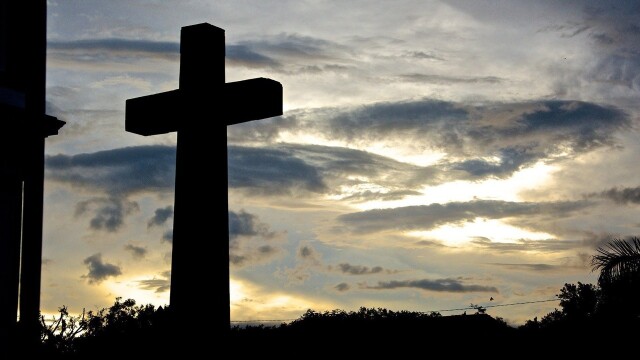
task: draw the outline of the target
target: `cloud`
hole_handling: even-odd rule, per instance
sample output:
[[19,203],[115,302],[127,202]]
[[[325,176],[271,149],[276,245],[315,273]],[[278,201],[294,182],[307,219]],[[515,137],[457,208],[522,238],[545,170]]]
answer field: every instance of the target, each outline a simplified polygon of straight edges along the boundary
[[417,191],[411,190],[394,190],[385,192],[366,190],[367,191],[358,192],[351,194],[340,199],[345,200],[357,202],[365,202],[378,200],[381,201],[389,201],[400,200],[408,196],[417,195],[421,195],[421,193]]
[[83,276],[83,278],[87,278],[90,284],[98,284],[109,277],[116,277],[122,274],[121,268],[116,265],[104,262],[103,262],[101,253],[97,253],[93,255],[86,258],[83,262],[88,267],[89,273]]
[[296,266],[292,268],[286,267],[278,273],[287,279],[287,284],[291,285],[294,284],[301,284],[310,278],[312,269],[318,270],[322,269],[322,255],[307,241],[301,241],[296,252]]
[[[45,167],[47,180],[70,186],[75,189],[83,189],[93,192],[105,193],[106,197],[96,197],[76,204],[76,217],[91,212],[94,216],[90,221],[90,227],[95,230],[102,230],[115,233],[124,223],[124,218],[135,211],[139,210],[138,203],[127,199],[132,195],[142,193],[169,193],[173,192],[175,180],[175,147],[171,146],[153,145],[120,148],[116,149],[73,155],[60,154],[46,157]],[[160,218],[168,213],[166,209],[159,214]]]
[[[422,181],[439,182],[451,180],[476,180],[493,177],[505,178],[517,171],[540,161],[551,162],[569,158],[605,146],[616,146],[616,132],[629,128],[631,123],[629,115],[618,108],[589,102],[552,100],[509,103],[491,103],[476,105],[429,99],[374,103],[360,106],[289,111],[278,120],[248,124],[230,129],[230,138],[234,141],[250,143],[258,141],[281,142],[298,134],[311,135],[335,142],[350,144],[365,148],[373,143],[415,151],[429,150],[446,154],[436,166],[403,169],[404,178],[411,176]],[[314,165],[326,181],[333,167],[341,167],[347,171],[365,170],[375,174],[373,162],[381,164],[382,160],[367,152],[337,147],[286,144],[269,149],[268,156],[287,163],[293,158],[307,165]],[[392,161],[386,161],[388,167],[393,166]]]
[[498,292],[497,288],[492,286],[476,285],[473,284],[467,285],[458,280],[449,278],[447,279],[443,279],[429,280],[431,279],[392,281],[380,281],[377,285],[373,286],[363,285],[363,288],[368,289],[382,290],[402,288],[415,288],[429,291],[462,293],[471,292]]
[[442,84],[473,84],[477,83],[498,84],[503,83],[505,80],[499,77],[494,76],[474,77],[464,77],[450,76],[431,74],[423,74],[413,73],[411,74],[403,74],[399,76],[399,78],[406,81],[423,83]]
[[339,271],[345,274],[352,275],[367,275],[381,273],[385,272],[387,273],[391,273],[393,271],[387,270],[380,266],[375,266],[371,268],[366,266],[356,265],[352,265],[348,263],[341,263],[335,268]]
[[148,222],[148,228],[152,227],[153,226],[158,226],[163,225],[172,215],[173,217],[173,208],[172,206],[168,206],[164,208],[159,208],[155,210],[155,214],[154,215]]
[[229,236],[230,240],[233,240],[240,236],[261,236],[265,238],[273,237],[275,233],[270,231],[267,224],[259,222],[258,218],[256,215],[248,213],[243,210],[239,211],[240,212],[229,211]]
[[89,39],[69,41],[48,41],[47,48],[51,50],[77,50],[82,51],[99,50],[107,52],[125,52],[167,54],[179,54],[180,48],[179,43],[173,42],[169,42],[142,40],[138,40],[114,38],[108,39]]
[[60,154],[46,157],[46,163],[47,179],[80,188],[103,191],[112,195],[128,195],[143,192],[162,192],[173,191],[175,176],[175,147],[158,145],[128,147],[83,154],[71,155]]
[[471,244],[483,248],[493,251],[506,252],[541,251],[544,252],[556,252],[578,248],[585,246],[584,242],[580,241],[572,240],[548,239],[544,240],[538,240],[520,239],[516,242],[512,243],[500,242],[496,242],[484,237],[476,237],[471,240]]
[[531,148],[523,147],[509,147],[498,149],[495,155],[499,160],[493,163],[483,159],[471,159],[451,164],[452,169],[457,170],[461,170],[466,172],[474,177],[481,178],[489,176],[502,177],[506,177],[521,169],[526,165],[531,165],[539,159],[545,157],[540,154],[533,152]]
[[[119,69],[134,72],[149,71],[142,67],[130,65],[137,64],[144,60],[156,59],[169,62],[179,61],[179,44],[174,42],[155,41],[118,38],[101,39],[87,39],[68,41],[48,41],[47,48],[48,65],[52,68],[68,68],[92,70],[112,71]],[[100,66],[106,63],[110,64],[109,68]]]
[[238,212],[229,210],[229,257],[231,265],[239,267],[258,264],[267,262],[283,252],[280,246],[283,240],[283,234],[271,230],[269,225],[260,221],[257,215],[248,213],[243,210]]
[[543,264],[542,263],[536,264],[524,264],[502,263],[490,263],[490,265],[501,267],[510,270],[532,271],[536,272],[543,271],[550,271],[557,270],[559,267],[555,265]]
[[173,229],[169,229],[165,231],[162,236],[162,241],[164,241],[172,243],[173,237]]
[[229,146],[228,150],[229,162],[229,186],[246,190],[264,195],[284,195],[291,194],[297,191],[303,191],[319,193],[326,190],[326,186],[316,168],[284,151],[266,148],[256,148]]
[[124,220],[125,216],[139,210],[139,206],[136,202],[117,197],[111,197],[107,198],[98,197],[76,203],[75,216],[81,216],[87,213],[94,214],[90,221],[90,228],[94,230],[98,230],[110,232],[117,232],[124,224]]
[[447,223],[460,223],[473,220],[477,218],[499,219],[517,217],[529,217],[537,215],[548,217],[564,217],[591,204],[587,201],[545,202],[540,203],[530,202],[513,202],[494,200],[475,200],[467,202],[453,202],[442,204],[437,203],[426,205],[384,209],[377,209],[340,215],[337,220],[352,232],[361,233],[367,233],[390,230],[408,231],[413,230],[428,230]]
[[134,259],[141,259],[145,257],[147,253],[148,252],[146,248],[137,246],[130,244],[124,245],[124,249],[129,252],[130,252]]
[[617,204],[625,205],[632,204],[640,204],[640,187],[630,188],[621,188],[615,187],[608,190],[602,192],[598,194],[589,194],[589,197],[593,197],[597,196],[611,200]]
[[424,52],[425,51],[411,51],[403,54],[403,57],[407,57],[416,59],[435,60],[440,61],[444,61],[445,59],[437,54]]
[[344,283],[339,283],[333,288],[339,292],[344,292],[349,290],[350,288],[350,286],[346,283],[342,282]]
[[315,64],[323,62],[343,62],[350,57],[350,51],[348,47],[328,40],[309,36],[291,33],[283,33],[264,39],[238,42],[238,46],[243,46],[251,49],[264,55],[279,59],[282,64],[295,64],[304,63],[309,64],[310,60]]
[[[630,127],[629,115],[615,107],[580,101],[538,101],[474,105],[429,99],[375,103],[362,106],[291,111],[276,120],[249,123],[230,128],[230,139],[252,146],[230,146],[230,186],[260,195],[332,194],[341,200],[357,202],[396,200],[414,195],[426,185],[436,185],[456,180],[479,181],[485,179],[506,179],[521,170],[541,162],[551,164],[605,146],[617,146],[616,133]],[[430,165],[420,166],[368,151],[351,148],[370,149],[372,144],[413,153],[433,152],[442,154],[442,158]],[[332,146],[286,143],[296,136],[316,136],[345,146]],[[265,142],[278,145],[255,146]],[[350,191],[342,193],[346,186]]]
[[138,281],[139,287],[144,290],[152,290],[156,293],[161,293],[169,291],[170,287],[171,271],[166,271],[161,273],[160,278],[155,277],[151,279],[141,280]]
[[274,68],[281,67],[281,64],[269,57],[256,52],[248,45],[226,45],[226,59],[230,65],[243,66],[251,68],[269,67]]
[[447,247],[446,245],[442,244],[442,242],[435,240],[421,240],[416,242],[415,241],[415,245],[427,247]]

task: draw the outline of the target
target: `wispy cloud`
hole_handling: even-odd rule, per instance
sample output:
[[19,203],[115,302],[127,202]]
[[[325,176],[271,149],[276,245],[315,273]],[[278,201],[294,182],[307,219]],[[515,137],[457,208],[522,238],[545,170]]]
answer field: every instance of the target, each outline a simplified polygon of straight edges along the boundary
[[125,244],[124,249],[130,253],[135,259],[141,259],[145,257],[148,252],[148,251],[145,247],[137,246],[130,244]]
[[159,278],[155,277],[155,276],[151,279],[139,280],[138,283],[140,288],[146,290],[152,290],[156,293],[161,293],[166,292],[170,290],[170,285],[171,271],[165,271],[161,273]]
[[538,263],[538,264],[514,263],[490,263],[490,265],[501,267],[509,270],[530,271],[536,272],[543,271],[551,271],[558,270],[559,266],[547,264]]
[[289,285],[294,284],[301,284],[311,277],[311,270],[316,269],[320,269],[323,267],[322,254],[317,251],[307,240],[300,243],[296,252],[296,266],[292,268],[286,267],[278,273],[286,278]]
[[337,219],[352,232],[361,233],[368,233],[389,230],[407,231],[412,230],[428,230],[447,223],[459,223],[473,220],[478,217],[492,219],[498,219],[538,215],[563,217],[589,206],[589,202],[584,201],[550,202],[537,203],[531,202],[513,202],[493,200],[476,200],[467,202],[453,202],[442,204],[435,204],[385,209],[377,209],[341,215]]
[[229,258],[232,265],[237,267],[246,266],[267,262],[272,259],[283,252],[281,247],[283,239],[282,234],[271,230],[269,225],[260,221],[257,215],[242,210],[238,212],[234,211],[229,211]]
[[[344,274],[351,275],[369,275],[373,274],[386,273],[388,274],[397,272],[397,271],[386,269],[381,266],[375,266],[371,267],[359,265],[354,265],[347,263],[340,263],[334,268],[338,271]],[[333,267],[330,268],[333,269]]]
[[428,279],[412,280],[406,280],[382,281],[378,282],[377,285],[362,285],[363,289],[386,290],[404,288],[415,288],[429,291],[461,293],[472,292],[492,292],[497,293],[498,291],[497,287],[472,284],[466,284],[456,279],[447,278],[449,279],[440,279],[432,280]]
[[124,220],[125,216],[140,210],[137,202],[131,201],[118,197],[98,197],[76,203],[75,216],[77,217],[89,213],[94,214],[89,223],[92,230],[100,230],[110,232],[117,232],[124,224]]
[[617,204],[625,205],[632,204],[640,204],[640,187],[629,187],[621,188],[615,187],[605,191],[603,191],[600,193],[593,193],[588,195],[588,197],[599,197],[611,200],[612,201]]

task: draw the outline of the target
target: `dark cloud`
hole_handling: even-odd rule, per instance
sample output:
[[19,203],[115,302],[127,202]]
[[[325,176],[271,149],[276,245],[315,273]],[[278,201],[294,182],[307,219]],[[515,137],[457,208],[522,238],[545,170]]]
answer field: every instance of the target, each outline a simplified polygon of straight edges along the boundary
[[527,165],[531,165],[540,158],[544,157],[539,154],[533,153],[531,148],[523,147],[511,147],[499,149],[496,155],[498,162],[492,162],[482,159],[472,159],[452,164],[451,167],[455,170],[461,170],[466,172],[475,177],[481,178],[491,175],[498,177],[502,177],[509,176]]
[[276,142],[280,132],[314,134],[330,139],[365,145],[383,140],[390,146],[405,144],[416,147],[417,152],[427,149],[446,154],[439,162],[430,166],[417,166],[360,150],[317,145],[283,144],[267,147],[231,147],[230,152],[230,183],[232,187],[245,188],[259,193],[286,194],[301,190],[319,193],[338,191],[341,185],[357,185],[359,177],[389,190],[367,190],[348,195],[343,200],[363,201],[372,200],[390,200],[412,195],[424,185],[435,185],[454,180],[481,180],[487,178],[506,178],[518,171],[542,161],[549,163],[587,152],[599,147],[616,145],[616,132],[630,127],[630,119],[626,113],[613,107],[578,101],[537,101],[517,103],[499,103],[474,106],[460,103],[424,99],[415,101],[386,102],[347,108],[328,108],[291,112],[277,120],[237,127],[230,130],[234,139],[251,143],[263,141]]
[[226,60],[232,65],[243,66],[252,68],[265,67],[271,67],[276,68],[282,65],[273,59],[252,50],[250,46],[244,45],[226,45]]
[[280,34],[263,39],[247,41],[243,41],[227,47],[227,58],[231,58],[233,64],[250,67],[267,67],[273,71],[288,74],[316,74],[328,71],[335,72],[343,71],[351,61],[351,52],[350,48],[328,40],[296,34]]
[[342,282],[344,283],[339,283],[333,288],[339,292],[344,292],[349,290],[350,288],[350,286],[346,283]]
[[93,216],[90,221],[90,228],[94,230],[100,230],[110,232],[115,232],[121,228],[124,224],[124,220],[125,216],[139,210],[139,206],[136,202],[117,197],[111,197],[107,198],[94,198],[76,203],[75,216],[81,216],[90,212]]
[[320,192],[326,191],[326,186],[321,176],[316,168],[287,152],[280,150],[265,148],[257,148],[229,146],[228,150],[229,162],[229,186],[233,188],[240,188],[266,195],[286,195],[297,191]]
[[284,276],[289,284],[303,284],[311,275],[312,270],[317,270],[319,271],[323,269],[322,260],[322,254],[317,251],[311,244],[310,242],[304,241],[300,243],[296,252],[296,266],[292,268],[287,267],[280,271],[280,275]]
[[145,257],[147,253],[148,252],[146,248],[137,246],[130,244],[128,244],[124,246],[125,250],[131,253],[132,256],[137,259],[141,259]]
[[162,236],[162,241],[164,241],[172,243],[173,237],[173,229],[169,229],[165,231]]
[[303,245],[299,247],[297,254],[300,259],[313,259],[317,257],[316,252],[314,248],[309,245]]
[[[122,148],[74,155],[60,155],[47,156],[45,165],[47,179],[77,188],[106,193],[107,197],[100,197],[81,202],[76,205],[76,215],[81,215],[91,211],[94,215],[90,222],[90,227],[95,230],[116,231],[123,225],[125,216],[138,210],[138,204],[127,199],[129,195],[145,192],[172,192],[174,187],[175,173],[175,147],[169,146],[154,145]],[[160,216],[167,215],[161,211]]]
[[173,208],[172,206],[168,206],[164,208],[159,208],[155,210],[155,214],[154,215],[148,222],[148,227],[163,225],[172,215],[173,217]]
[[171,54],[177,55],[180,51],[180,43],[143,40],[138,40],[115,38],[108,39],[92,39],[69,41],[49,41],[46,47],[50,50],[67,50],[90,51],[99,50],[107,52],[137,52]]
[[615,187],[608,190],[602,192],[598,194],[590,194],[589,197],[597,196],[611,200],[616,203],[624,205],[633,204],[640,204],[640,187],[630,188],[621,188]]
[[429,291],[462,293],[469,292],[498,292],[497,288],[492,286],[488,286],[471,284],[467,285],[456,279],[437,279],[435,280],[425,279],[419,280],[408,280],[396,281],[398,280],[383,282],[385,281],[380,281],[377,285],[373,286],[364,285],[363,288],[368,289],[381,290],[403,288],[415,288]]
[[338,59],[342,57],[348,52],[348,48],[333,42],[323,39],[296,34],[280,34],[261,41],[245,41],[238,44],[244,46],[279,59],[286,59],[293,63],[296,60],[312,61],[316,63],[323,60]]
[[446,60],[444,58],[433,53],[421,51],[410,51],[412,52],[407,52],[402,55],[406,57],[417,59],[434,60],[442,61]]
[[489,200],[476,200],[468,202],[452,202],[444,204],[436,204],[384,209],[377,209],[341,215],[337,219],[351,231],[362,233],[390,230],[399,230],[403,231],[416,230],[428,230],[447,223],[460,223],[473,220],[477,218],[501,219],[505,218],[541,215],[547,217],[565,217],[573,212],[587,207],[590,203],[586,201],[566,202],[545,202],[541,203],[527,202],[513,202]]
[[[387,192],[378,194],[364,192],[363,197],[369,195],[373,197],[377,196],[391,200],[395,197],[407,196],[414,193],[413,188],[436,183],[440,180],[442,175],[441,170],[435,167],[423,167],[405,163],[383,156],[364,151],[340,147],[333,147],[317,145],[297,145],[290,144],[279,146],[282,150],[290,153],[315,167],[325,182],[332,185],[328,192],[341,185],[357,185],[372,182],[389,189]],[[366,180],[357,180],[358,177],[368,178]]]
[[89,283],[93,284],[97,284],[109,277],[114,277],[118,276],[122,274],[121,268],[116,265],[104,262],[103,262],[101,253],[97,253],[93,255],[86,258],[83,262],[88,267],[89,273],[82,276],[88,279]]
[[438,131],[447,126],[454,128],[461,122],[467,121],[468,111],[454,103],[428,99],[415,101],[385,102],[372,104],[344,110],[339,112],[329,119],[327,133],[336,138],[353,140],[361,138],[369,139],[378,138],[382,135],[391,135],[410,132],[415,136]]
[[77,187],[103,191],[113,195],[127,195],[140,192],[151,191],[173,191],[175,176],[175,146],[152,145],[145,146],[128,147],[83,154],[71,155],[60,154],[46,157],[46,163],[47,179]]
[[243,266],[252,265],[268,261],[282,252],[280,245],[282,234],[272,231],[269,225],[260,221],[257,215],[248,213],[243,210],[238,212],[229,210],[229,249],[230,263],[235,266]]
[[520,264],[498,263],[490,263],[490,265],[501,267],[510,270],[535,271],[533,272],[544,271],[549,271],[556,270],[560,267],[554,265],[544,264]]
[[591,103],[576,101],[547,101],[538,105],[536,110],[524,113],[517,120],[513,126],[500,131],[500,135],[509,136],[518,136],[543,133],[549,134],[551,139],[572,145],[574,149],[582,151],[591,149],[604,144],[612,144],[613,140],[611,136],[612,131],[627,127],[630,123],[628,115],[618,109]]
[[439,84],[443,85],[452,84],[474,84],[478,83],[495,84],[503,83],[505,80],[499,77],[492,76],[476,77],[463,77],[428,74],[421,74],[414,73],[410,74],[404,74],[399,76],[399,78],[405,81],[424,83]]
[[366,190],[366,191],[354,193],[343,198],[340,200],[345,200],[359,202],[375,201],[376,200],[385,201],[389,201],[400,200],[408,196],[417,195],[421,195],[422,193],[412,190],[399,190],[384,192]]
[[145,290],[152,290],[156,293],[166,292],[170,290],[170,285],[171,271],[166,271],[161,274],[160,278],[156,278],[143,280],[138,281],[139,287]]
[[470,241],[473,245],[493,251],[504,252],[518,252],[527,251],[550,252],[558,252],[583,247],[585,246],[582,241],[570,240],[549,239],[545,240],[535,240],[521,239],[514,243],[498,242],[493,242],[492,240],[485,237],[475,237]]
[[381,273],[385,272],[389,273],[392,271],[386,270],[380,266],[375,266],[371,268],[366,266],[356,265],[352,265],[348,263],[342,263],[337,266],[337,269],[344,274],[353,275],[365,275]]
[[[109,68],[101,68],[100,64],[109,63],[110,65],[117,64],[121,66],[126,66],[127,62],[138,62],[152,58],[173,62],[179,60],[179,43],[171,42],[117,38],[108,38],[106,39],[86,39],[70,41],[48,41],[47,46],[47,54],[49,66],[54,68],[59,66],[66,67],[93,69],[108,71],[113,70],[113,65]],[[144,67],[133,68],[124,67],[136,71],[145,71]]]
[[[318,194],[337,193],[341,185],[356,185],[371,181],[389,190],[383,191],[365,191],[349,194],[341,199],[357,202],[372,200],[390,201],[421,193],[413,189],[428,184],[435,184],[442,180],[443,170],[435,167],[422,167],[405,163],[386,157],[355,149],[317,145],[289,144],[280,144],[272,146],[256,148],[252,147],[229,146],[229,187],[246,190],[252,194],[268,196],[297,195],[301,192],[305,192],[307,196],[314,193]],[[358,180],[359,176],[369,180]]]
[[435,240],[421,240],[416,242],[415,241],[415,245],[427,247],[447,247],[446,245],[442,244],[442,242]]
[[230,242],[240,236],[261,236],[265,238],[269,238],[274,236],[274,232],[271,232],[268,225],[259,221],[257,216],[241,210],[241,212],[229,211],[229,236]]

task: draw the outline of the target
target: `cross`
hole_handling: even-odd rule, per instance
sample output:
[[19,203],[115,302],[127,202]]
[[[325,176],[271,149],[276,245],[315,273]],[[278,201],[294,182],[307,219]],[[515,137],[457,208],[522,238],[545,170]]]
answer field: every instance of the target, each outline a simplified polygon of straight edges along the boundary
[[[179,89],[126,100],[125,131],[146,136],[177,131],[177,145],[170,306],[178,321],[190,326],[198,326],[188,321],[205,321],[197,311],[215,304],[209,312],[213,316],[212,333],[228,333],[230,321],[228,223],[228,179],[226,126],[275,116],[282,115],[282,84],[271,79],[259,78],[229,83],[225,83],[225,43],[224,30],[206,23],[181,28]],[[214,299],[207,298],[210,293],[214,293]]]
[[[0,143],[0,151],[3,155],[0,159],[0,344],[0,357],[7,351],[12,354],[11,348],[27,350],[36,348],[40,342],[40,299],[42,252],[44,163],[45,138],[56,134],[65,122],[45,114],[46,34],[47,2],[43,0],[25,2],[20,0],[2,0],[0,4],[0,112],[1,128],[6,137]],[[19,307],[20,323],[15,324]]]

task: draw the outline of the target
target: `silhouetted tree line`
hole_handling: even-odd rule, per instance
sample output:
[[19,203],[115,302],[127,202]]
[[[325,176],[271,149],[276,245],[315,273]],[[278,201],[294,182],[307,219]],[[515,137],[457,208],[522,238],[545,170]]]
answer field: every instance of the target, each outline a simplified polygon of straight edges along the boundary
[[576,284],[565,284],[558,295],[562,310],[557,309],[541,318],[527,321],[520,329],[528,335],[541,336],[571,335],[583,339],[593,338],[604,339],[621,338],[640,332],[640,238],[633,238],[627,241],[616,239],[597,249],[597,253],[592,258],[593,271],[600,271],[597,285],[580,283]]
[[[211,340],[211,349],[231,345],[238,346],[246,351],[274,351],[283,346],[300,346],[323,342],[316,350],[326,354],[334,345],[344,343],[363,353],[376,354],[376,347],[405,344],[404,350],[416,346],[426,339],[432,344],[443,346],[469,344],[470,348],[463,347],[457,350],[469,350],[499,341],[512,346],[564,346],[574,340],[580,342],[616,340],[637,335],[640,328],[640,239],[634,238],[629,241],[615,240],[600,248],[592,259],[593,270],[600,270],[598,284],[565,284],[558,295],[561,307],[539,319],[534,318],[518,328],[508,325],[503,319],[491,317],[483,307],[475,306],[476,314],[444,316],[437,312],[426,313],[361,307],[358,311],[335,310],[320,312],[309,310],[292,322],[269,326],[262,324],[246,324],[232,326],[228,334],[213,334],[206,313],[213,310],[194,307],[192,315],[201,318],[202,327],[195,329],[184,329],[172,320],[170,308],[136,305],[135,301],[118,298],[111,307],[94,312],[89,311],[73,317],[63,305],[56,317],[49,319],[42,318],[42,351],[46,354],[89,355],[166,355],[170,351],[178,351],[195,338],[206,341]],[[196,338],[195,334],[208,334]]]

